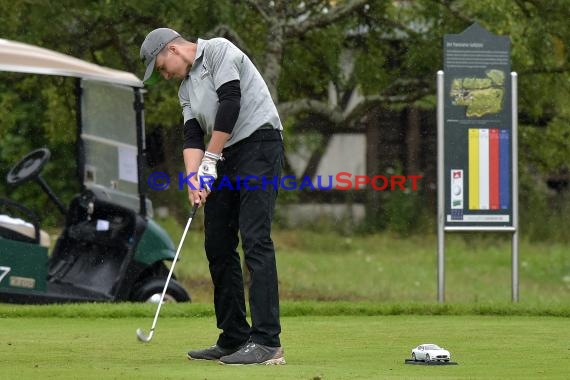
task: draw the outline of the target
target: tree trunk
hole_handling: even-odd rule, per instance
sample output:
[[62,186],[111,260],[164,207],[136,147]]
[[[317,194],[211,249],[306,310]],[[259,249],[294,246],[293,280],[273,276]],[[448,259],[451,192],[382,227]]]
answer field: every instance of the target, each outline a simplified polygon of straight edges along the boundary
[[283,28],[277,21],[270,27],[267,42],[267,52],[265,56],[265,66],[263,72],[263,76],[266,82],[271,95],[275,104],[279,103],[277,87],[278,87],[278,83],[281,72],[281,64],[283,52]]
[[[380,167],[380,161],[379,161],[381,141],[380,130],[380,126],[378,122],[378,116],[376,110],[370,112],[367,118],[365,127],[366,141],[366,173],[370,178],[378,174]],[[370,186],[366,186],[365,217],[369,227],[373,228],[382,224],[381,216],[382,212],[380,195],[380,191],[376,191]]]

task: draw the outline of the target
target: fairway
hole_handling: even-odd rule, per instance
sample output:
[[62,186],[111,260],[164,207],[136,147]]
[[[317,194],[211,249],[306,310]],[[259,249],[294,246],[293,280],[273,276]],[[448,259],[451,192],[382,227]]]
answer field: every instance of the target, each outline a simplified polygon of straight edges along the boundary
[[[570,331],[567,318],[524,316],[427,316],[400,315],[396,316],[303,316],[282,318],[283,331],[282,338],[288,365],[276,367],[257,366],[237,367],[223,366],[213,362],[186,360],[187,349],[211,345],[217,336],[214,318],[209,316],[188,318],[166,317],[159,320],[154,340],[146,344],[136,341],[135,328],[149,329],[152,318],[75,318],[13,317],[1,318],[0,341],[0,365],[3,379],[301,379],[320,379],[453,378],[510,379],[539,378],[566,379],[570,370]],[[459,362],[458,366],[424,366],[403,364],[413,346],[428,342],[440,344],[451,351],[453,361]]]

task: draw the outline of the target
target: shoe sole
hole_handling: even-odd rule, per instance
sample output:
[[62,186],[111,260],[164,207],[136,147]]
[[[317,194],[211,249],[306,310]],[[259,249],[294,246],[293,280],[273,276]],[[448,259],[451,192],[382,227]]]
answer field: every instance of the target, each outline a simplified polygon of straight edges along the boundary
[[249,365],[285,365],[286,363],[284,357],[280,357],[282,358],[278,358],[270,359],[266,361],[259,363],[225,363],[219,360],[219,364],[224,365],[236,366]]
[[214,358],[210,359],[202,358],[195,358],[189,355],[187,355],[187,359],[189,360],[193,360],[208,361],[212,361],[219,360],[219,358],[215,359]]
[[269,365],[285,365],[286,363],[284,357],[280,357],[282,358],[271,359],[260,364]]

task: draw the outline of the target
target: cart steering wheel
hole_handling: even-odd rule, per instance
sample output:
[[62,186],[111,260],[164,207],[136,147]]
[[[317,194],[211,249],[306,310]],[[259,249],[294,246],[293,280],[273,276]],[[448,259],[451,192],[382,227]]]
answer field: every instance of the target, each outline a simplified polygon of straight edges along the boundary
[[37,178],[44,166],[49,160],[51,154],[49,150],[45,148],[40,148],[29,153],[11,168],[7,175],[6,179],[9,184],[13,185]]

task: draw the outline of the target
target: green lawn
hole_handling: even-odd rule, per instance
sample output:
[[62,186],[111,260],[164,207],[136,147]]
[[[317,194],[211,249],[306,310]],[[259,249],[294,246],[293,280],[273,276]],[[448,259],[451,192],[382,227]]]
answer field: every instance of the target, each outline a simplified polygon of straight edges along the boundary
[[[436,241],[434,236],[401,238],[387,233],[349,237],[329,232],[278,230],[273,234],[278,254],[283,331],[282,338],[288,364],[281,367],[228,367],[210,362],[189,362],[185,356],[187,350],[212,345],[217,336],[211,301],[212,293],[207,264],[202,248],[203,236],[197,225],[192,227],[176,270],[178,277],[192,294],[195,302],[190,304],[168,304],[163,307],[153,342],[145,344],[136,341],[135,332],[139,326],[148,332],[157,306],[149,304],[101,304],[30,306],[0,304],[0,379],[309,379],[388,379],[392,378],[453,379],[523,379],[530,378],[567,379],[570,372],[570,303],[570,248],[562,244],[544,244],[521,241],[520,264],[520,304],[510,304],[510,242],[507,235],[447,235],[446,304],[436,304]],[[449,349],[459,366],[416,366],[403,364],[411,348],[422,343],[437,343]],[[167,229],[176,241],[181,234],[181,227],[171,222]]]
[[[187,349],[211,345],[216,337],[215,321],[212,316],[183,318],[166,315],[159,321],[154,339],[145,345],[135,339],[135,328],[149,329],[154,309],[150,305],[134,306],[134,314],[149,313],[148,317],[128,317],[130,305],[98,305],[94,306],[61,306],[60,311],[86,311],[97,309],[96,315],[109,317],[18,317],[20,307],[2,307],[0,336],[1,378],[10,379],[306,379],[388,379],[392,378],[453,379],[512,379],[535,378],[568,379],[570,352],[570,333],[568,318],[531,316],[415,315],[284,316],[282,340],[288,364],[280,367],[251,366],[243,367],[223,366],[213,362],[188,361],[185,356]],[[410,349],[419,343],[435,342],[449,349],[458,366],[406,366],[403,361],[410,356]],[[174,305],[174,309],[190,311],[203,306],[193,305]],[[117,310],[125,311],[125,315],[113,317]],[[28,311],[38,308],[24,308]]]
[[[437,242],[435,236],[398,237],[387,233],[348,237],[330,232],[314,232],[303,230],[276,230],[273,235],[277,251],[281,298],[285,300],[365,300],[377,302],[432,302],[437,300]],[[509,234],[481,234],[463,235],[451,233],[446,236],[446,301],[463,303],[482,302],[509,302],[511,298],[511,251]],[[530,304],[554,304],[567,302],[570,296],[570,246],[560,243],[533,243],[523,240],[520,245],[519,286],[520,302]],[[203,234],[197,225],[189,234],[182,253],[182,260],[177,266],[176,273],[197,302],[212,302],[212,291],[207,262],[203,250]],[[169,231],[175,241],[181,234],[181,228],[171,224]]]

